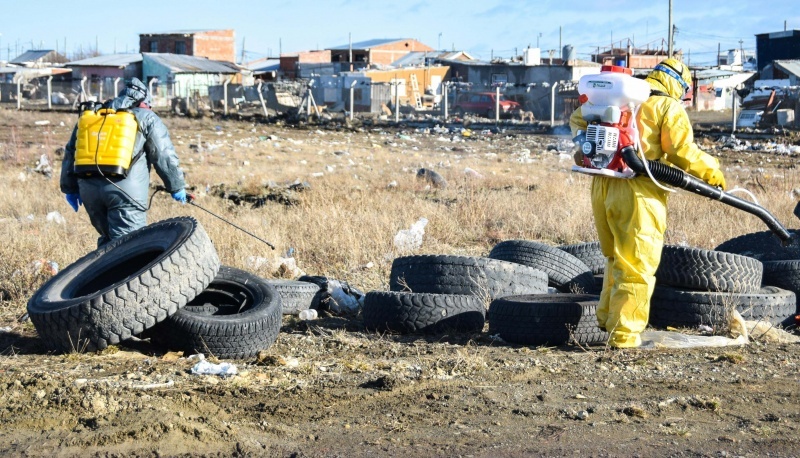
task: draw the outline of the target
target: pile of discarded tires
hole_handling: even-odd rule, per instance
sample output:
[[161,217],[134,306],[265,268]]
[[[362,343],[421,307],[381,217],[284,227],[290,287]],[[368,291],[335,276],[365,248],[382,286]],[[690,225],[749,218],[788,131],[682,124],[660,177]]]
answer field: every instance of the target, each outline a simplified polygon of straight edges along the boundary
[[245,271],[220,265],[216,250],[202,226],[194,218],[180,217],[157,222],[126,235],[84,256],[48,280],[30,299],[27,306],[28,313],[40,337],[49,349],[56,352],[97,351],[145,332],[155,342],[171,349],[193,353],[198,352],[231,359],[249,358],[273,344],[280,330],[282,310],[281,290],[287,298],[287,307],[293,307],[297,299],[308,299],[310,290],[307,285],[297,285],[293,282],[269,282]]
[[595,288],[594,275],[588,266],[575,256],[561,249],[532,241],[513,240],[502,242],[494,247],[488,257],[441,255],[416,255],[396,258],[393,262],[390,275],[390,291],[371,291],[366,294],[362,313],[365,327],[369,330],[406,333],[481,332],[488,318],[490,332],[509,342],[536,345],[544,344],[559,345],[570,341],[586,344],[603,342],[608,337],[595,326],[594,314],[598,297],[583,293]]
[[[413,332],[481,332],[487,319],[490,333],[512,343],[531,345],[603,344],[609,335],[597,327],[595,316],[606,263],[597,242],[554,247],[540,242],[524,240],[506,240],[495,245],[487,257],[432,255],[407,256],[394,259],[390,275],[390,292],[371,291],[366,294],[363,310],[365,328],[376,331]],[[746,319],[788,325],[798,311],[796,292],[800,290],[800,244],[784,248],[768,233],[758,233],[731,240],[714,250],[668,245],[664,247],[651,303],[650,325],[657,328],[710,326],[717,329],[728,324],[735,309]]]

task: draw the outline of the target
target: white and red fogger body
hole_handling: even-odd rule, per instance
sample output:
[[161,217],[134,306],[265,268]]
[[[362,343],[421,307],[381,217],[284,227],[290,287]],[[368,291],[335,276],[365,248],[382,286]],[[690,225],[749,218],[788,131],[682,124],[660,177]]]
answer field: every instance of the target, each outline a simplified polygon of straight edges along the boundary
[[635,117],[636,108],[650,96],[650,85],[643,80],[632,77],[632,69],[616,66],[602,66],[600,74],[586,75],[580,78],[578,88],[580,96],[582,116],[587,123],[587,130],[580,137],[580,146],[584,156],[584,166],[573,166],[573,171],[595,175],[603,175],[629,179],[636,174],[626,166],[621,153],[622,149],[627,147],[636,148],[638,143],[638,134]]

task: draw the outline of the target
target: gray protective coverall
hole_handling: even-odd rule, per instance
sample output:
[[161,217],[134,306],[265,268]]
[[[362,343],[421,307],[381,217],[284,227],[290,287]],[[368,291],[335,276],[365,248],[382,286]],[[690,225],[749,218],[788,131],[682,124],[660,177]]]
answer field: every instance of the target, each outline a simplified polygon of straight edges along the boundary
[[[144,154],[132,165],[126,178],[79,177],[74,174],[74,160],[76,149],[77,125],[65,149],[60,180],[61,191],[66,194],[79,193],[92,224],[99,233],[98,247],[146,225],[146,210],[148,206],[150,167],[153,166],[169,192],[173,193],[184,189],[185,185],[183,172],[180,168],[178,158],[166,127],[160,118],[147,107],[141,107],[140,103],[148,104],[150,96],[145,85],[136,78],[112,101],[111,107],[115,109],[128,109],[135,115],[138,126],[133,157],[144,149]],[[140,97],[143,91],[145,98]]]

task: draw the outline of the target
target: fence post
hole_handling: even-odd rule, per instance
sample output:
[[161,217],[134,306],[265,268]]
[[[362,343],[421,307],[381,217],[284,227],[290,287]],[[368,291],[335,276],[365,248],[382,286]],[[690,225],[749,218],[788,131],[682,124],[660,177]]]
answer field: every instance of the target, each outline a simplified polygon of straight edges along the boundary
[[499,123],[499,119],[500,95],[500,85],[498,84],[496,88],[495,109],[495,124]]
[[555,90],[559,83],[558,82],[554,82],[551,89],[551,118],[550,123],[551,127],[554,126],[555,118]]
[[354,80],[353,80],[350,85],[350,117],[349,115],[350,120],[353,120],[354,114],[354,88],[358,81]]
[[47,91],[48,109],[52,109],[52,81],[53,77],[52,75],[47,78]]
[[118,87],[118,82],[119,82],[121,78],[120,77],[116,77],[114,80],[114,93],[115,97],[119,92]]
[[223,94],[224,114],[227,115],[228,113],[228,108],[227,91],[227,87],[231,80],[230,78],[226,78],[224,82],[223,83]]
[[262,83],[260,80],[257,87],[257,91],[258,95],[264,114],[265,118],[268,118],[268,113],[264,98],[261,92]]
[[17,75],[16,80],[17,78],[16,84],[17,82],[17,109],[20,110],[21,108],[21,101],[22,97],[21,90],[21,85],[22,77],[21,75]]

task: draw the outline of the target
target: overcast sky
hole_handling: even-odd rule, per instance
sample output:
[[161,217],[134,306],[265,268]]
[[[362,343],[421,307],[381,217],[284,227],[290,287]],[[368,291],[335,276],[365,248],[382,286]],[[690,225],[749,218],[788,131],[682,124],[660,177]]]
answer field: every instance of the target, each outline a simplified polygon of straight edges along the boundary
[[[270,0],[180,0],[121,2],[101,2],[50,0],[13,0],[0,19],[0,59],[5,60],[29,49],[57,49],[70,55],[78,51],[98,48],[101,53],[138,52],[138,34],[201,29],[235,29],[237,61],[244,47],[245,61],[289,52],[332,47],[376,38],[415,38],[434,48],[464,50],[476,57],[487,60],[493,57],[510,58],[527,46],[543,48],[542,57],[568,44],[573,46],[578,58],[585,59],[599,47],[631,43],[639,47],[667,47],[669,0],[524,1],[518,0],[405,1],[363,0]],[[800,7],[797,0],[673,0],[673,22],[677,29],[675,44],[692,66],[715,64],[717,49],[743,48],[747,54],[755,51],[755,34],[800,28]]]

